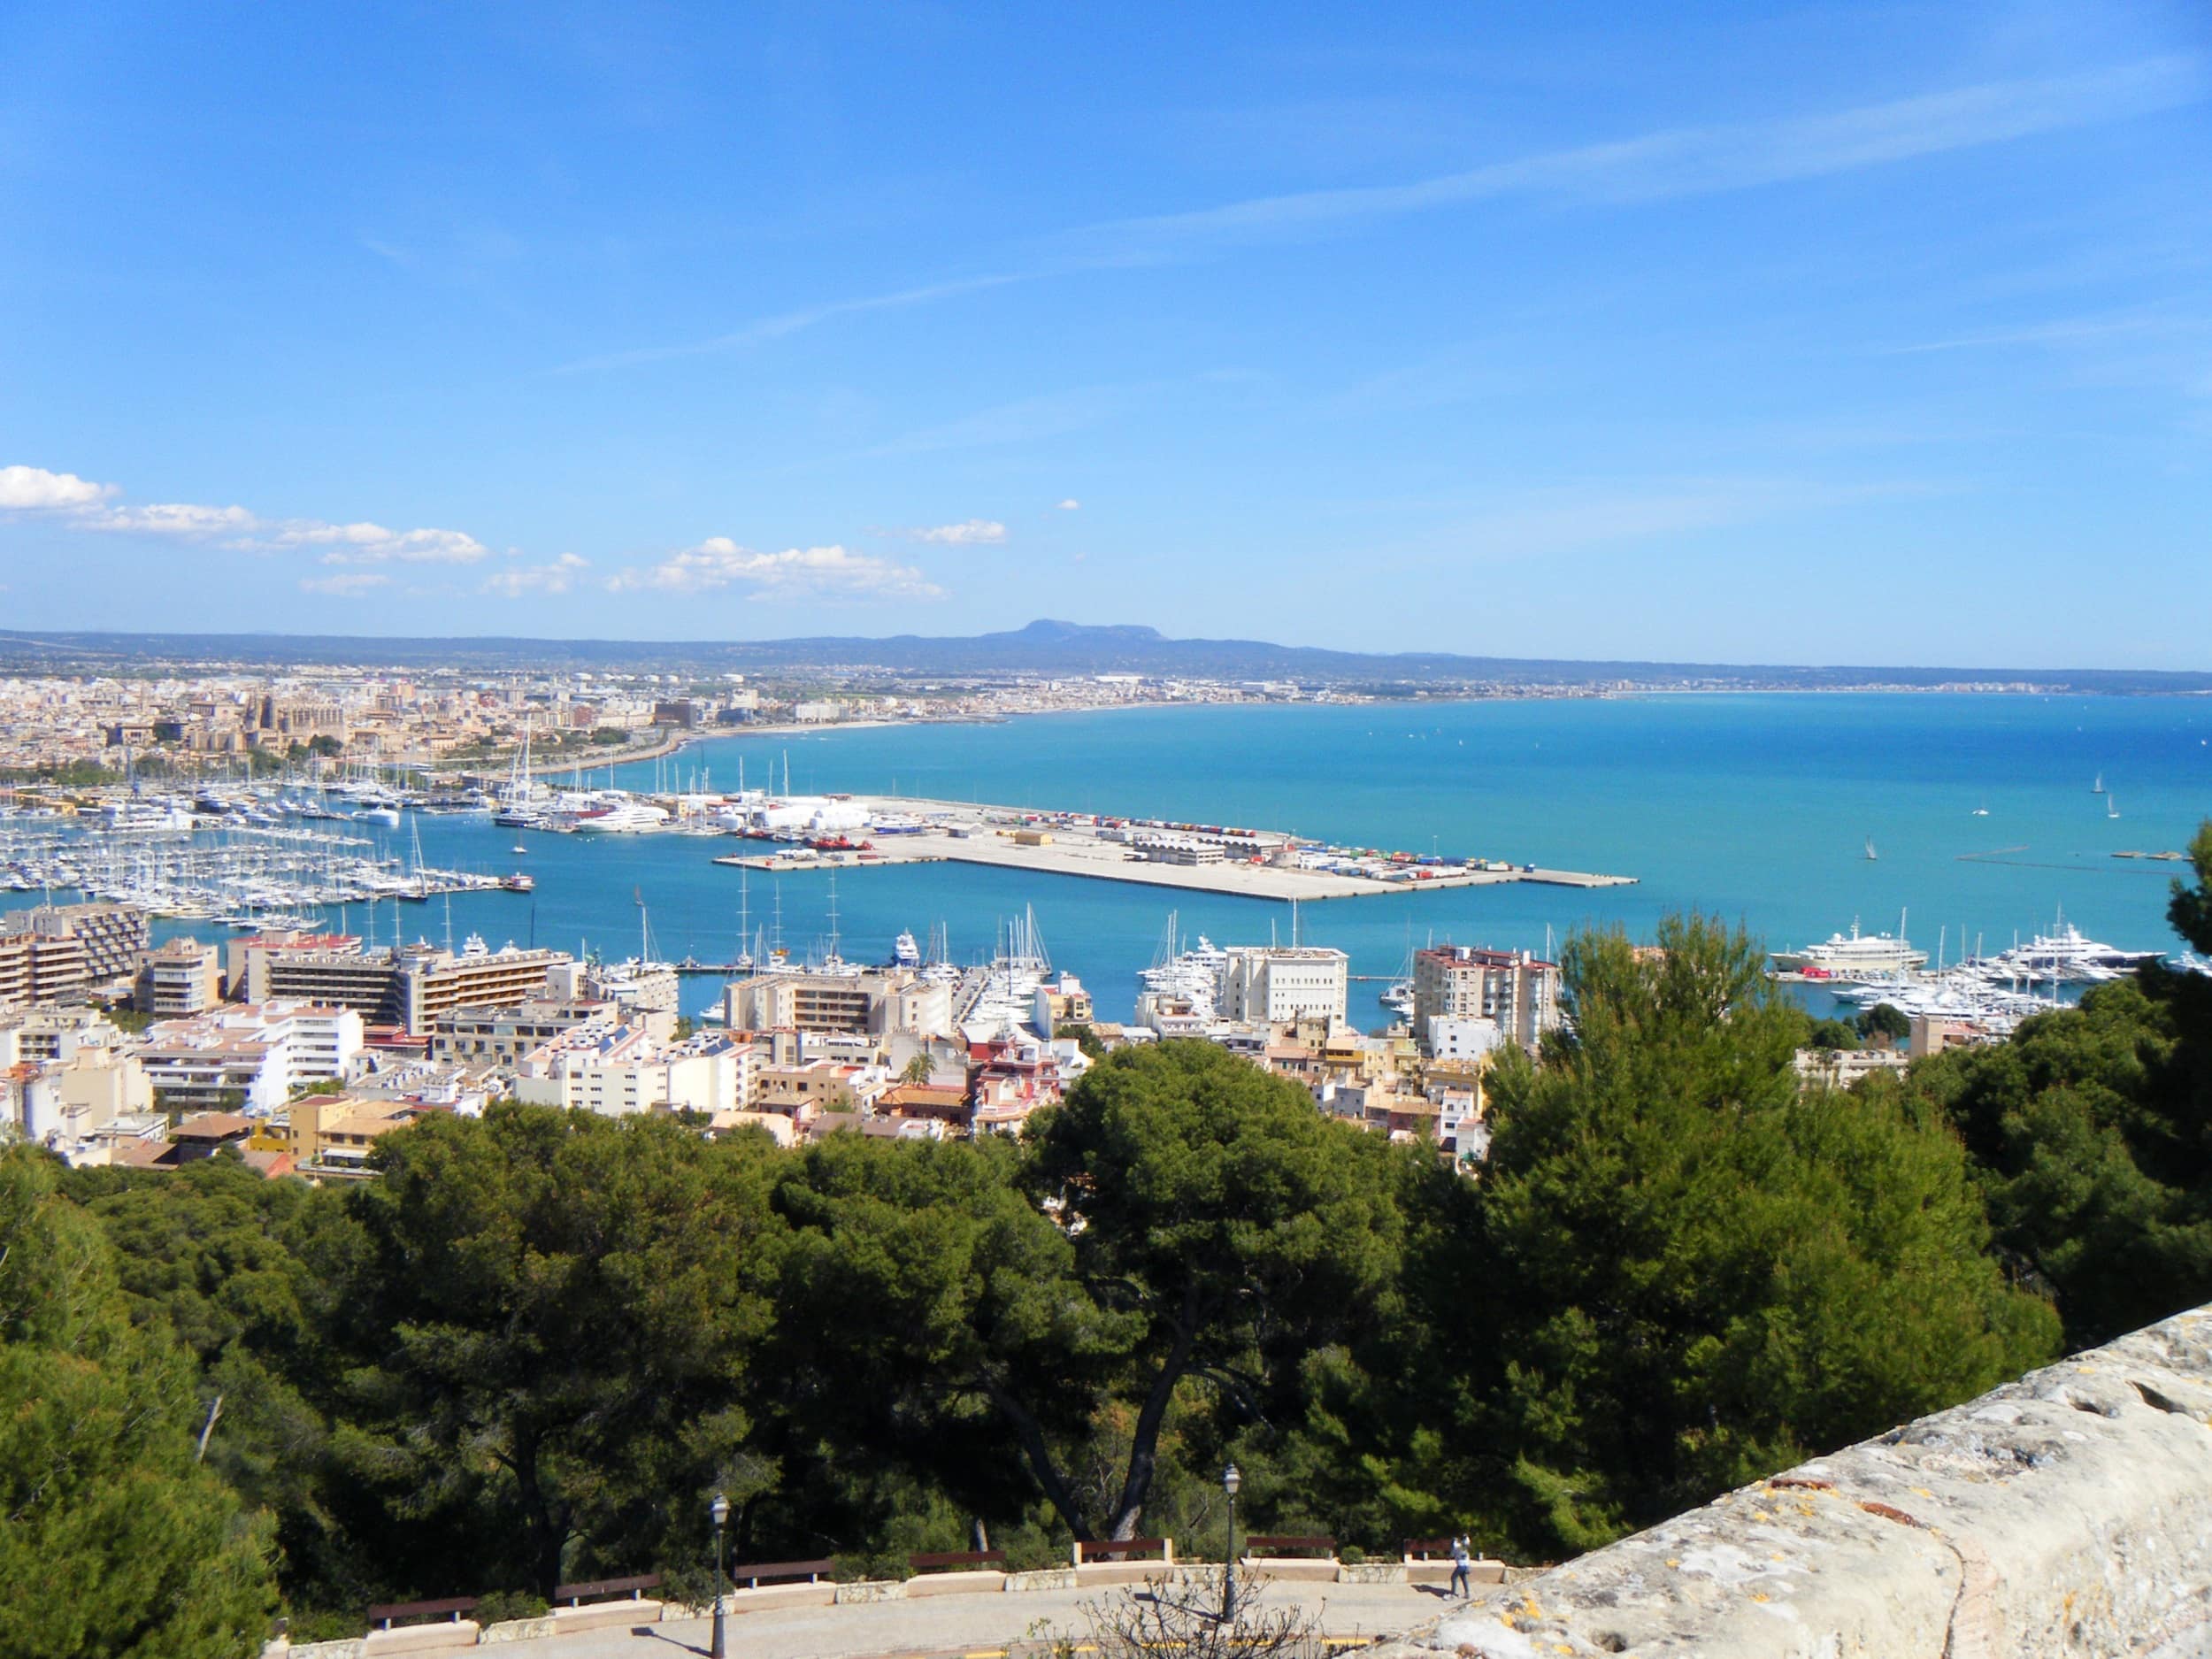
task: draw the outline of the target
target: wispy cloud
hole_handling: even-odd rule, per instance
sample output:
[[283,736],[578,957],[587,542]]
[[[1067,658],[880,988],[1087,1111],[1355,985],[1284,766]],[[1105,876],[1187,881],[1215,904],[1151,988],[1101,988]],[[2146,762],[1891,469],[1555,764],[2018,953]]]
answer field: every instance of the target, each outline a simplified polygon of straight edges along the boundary
[[1058,511],[1072,511],[1079,510],[1081,504],[1079,501],[1071,497],[1061,500],[1056,505]]
[[726,537],[716,537],[672,554],[657,564],[620,571],[605,584],[611,591],[654,590],[693,594],[733,588],[749,588],[751,597],[768,600],[826,599],[863,600],[941,598],[945,592],[914,568],[835,545],[768,552],[746,548]]
[[1002,522],[972,518],[958,523],[926,527],[910,527],[900,533],[914,541],[940,545],[960,546],[1003,544],[1008,539],[1008,528]]
[[1082,430],[1135,407],[1161,389],[1161,383],[1080,387],[1013,400],[946,422],[910,432],[865,451],[870,456],[906,455],[1024,442]]
[[390,575],[378,572],[361,572],[356,571],[320,577],[302,579],[298,586],[304,591],[342,596],[357,595],[367,590],[388,585],[391,580]]
[[2199,101],[2207,95],[2202,65],[2193,58],[2165,57],[2062,77],[1986,83],[1814,117],[1672,130],[1540,154],[1402,183],[1280,194],[1184,212],[1110,221],[1068,233],[1063,246],[1099,262],[1148,262],[1238,242],[1314,235],[1352,223],[1516,196],[1547,196],[1586,204],[1617,204],[1719,192],[1830,175],[2132,117]]
[[590,562],[573,553],[564,553],[549,562],[534,565],[517,565],[489,575],[481,586],[480,592],[517,599],[533,594],[557,595],[568,592]]
[[1720,528],[1863,501],[1922,496],[1938,493],[1938,487],[1917,481],[1839,484],[1787,479],[1723,479],[1668,480],[1600,490],[1578,487],[1539,492],[1464,522],[1451,531],[1450,539],[1468,555],[1489,560],[1508,560],[1661,538],[1687,532]]
[[119,486],[88,480],[75,474],[18,465],[0,468],[0,512],[42,518],[82,530],[216,543],[237,549],[270,553],[324,548],[321,563],[335,565],[363,565],[389,562],[467,564],[487,557],[489,550],[465,532],[428,527],[396,531],[371,522],[336,523],[313,518],[266,519],[242,506],[178,503],[127,503]]
[[2071,347],[2144,336],[2173,336],[2205,334],[2212,326],[2203,319],[2162,314],[2125,313],[2060,319],[2012,327],[1889,348],[1888,355],[1915,355],[2016,347]]
[[607,370],[742,349],[790,335],[835,318],[922,305],[1034,279],[1044,272],[1001,273],[930,283],[889,292],[830,302],[760,318],[727,332],[696,340],[597,355],[557,366],[552,373],[565,374]]
[[[1365,221],[1524,195],[1595,206],[1716,193],[1826,176],[2145,115],[2203,100],[2208,89],[2203,63],[2189,56],[2164,56],[2057,77],[1982,83],[1812,117],[1675,129],[1540,153],[1399,183],[1289,192],[1179,212],[1108,220],[1026,238],[1027,257],[1014,267],[795,308],[698,339],[593,355],[556,366],[557,375],[605,371],[753,348],[841,317],[922,306],[1018,284],[1099,269],[1194,258],[1240,243],[1319,236]],[[405,255],[364,238],[365,245],[390,258]]]

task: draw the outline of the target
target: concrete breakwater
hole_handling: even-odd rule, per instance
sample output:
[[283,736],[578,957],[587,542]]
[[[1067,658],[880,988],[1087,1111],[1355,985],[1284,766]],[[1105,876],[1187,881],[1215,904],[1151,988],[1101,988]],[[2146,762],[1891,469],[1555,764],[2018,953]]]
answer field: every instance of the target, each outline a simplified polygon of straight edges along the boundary
[[1550,869],[1525,863],[1428,859],[1369,849],[1328,849],[1325,863],[1317,865],[1303,856],[1310,845],[1280,831],[1169,825],[1079,814],[899,797],[849,797],[849,803],[874,817],[897,815],[921,826],[890,835],[856,828],[845,839],[869,847],[824,850],[799,844],[790,851],[733,854],[716,858],[717,864],[763,870],[946,861],[1271,900],[1317,900],[1522,883],[1592,888],[1632,885],[1637,878]]

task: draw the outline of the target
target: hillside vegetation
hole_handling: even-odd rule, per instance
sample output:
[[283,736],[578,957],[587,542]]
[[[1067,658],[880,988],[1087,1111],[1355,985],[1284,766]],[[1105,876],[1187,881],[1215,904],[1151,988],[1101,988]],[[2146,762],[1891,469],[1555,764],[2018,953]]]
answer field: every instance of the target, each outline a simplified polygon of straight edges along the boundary
[[[2028,1024],[2008,1047],[1947,1055],[1854,1094],[1801,1093],[1790,1063],[1810,1024],[1768,987],[1756,943],[1704,918],[1666,922],[1655,956],[1601,931],[1565,952],[1573,1027],[1493,1077],[1491,1157],[1479,1181],[1316,1112],[1304,1092],[1209,1045],[1170,1042],[1104,1061],[1022,1143],[832,1141],[787,1152],[753,1134],[711,1142],[681,1123],[497,1107],[480,1120],[429,1118],[383,1140],[373,1183],[319,1191],[216,1159],[173,1176],[64,1171],[25,1148],[0,1156],[0,1650],[234,1656],[280,1601],[301,1632],[354,1631],[368,1601],[495,1591],[542,1598],[559,1580],[656,1570],[705,1583],[708,1494],[728,1492],[736,1561],[993,1546],[1041,1565],[1071,1537],[1170,1533],[1193,1555],[1220,1548],[1219,1468],[1244,1469],[1241,1516],[1254,1529],[1327,1532],[1371,1553],[1453,1529],[1524,1559],[1581,1550],[1776,1468],[1974,1394],[2059,1354],[2212,1296],[2212,979],[2153,968]],[[2170,913],[2183,938],[2212,950],[2212,825]]]

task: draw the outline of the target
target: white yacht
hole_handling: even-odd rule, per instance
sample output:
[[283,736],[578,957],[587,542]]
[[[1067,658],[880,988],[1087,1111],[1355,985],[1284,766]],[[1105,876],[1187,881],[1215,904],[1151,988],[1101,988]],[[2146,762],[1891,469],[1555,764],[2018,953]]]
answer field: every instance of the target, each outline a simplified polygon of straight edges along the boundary
[[566,803],[549,821],[552,827],[592,833],[640,833],[660,830],[667,825],[669,815],[664,809],[637,801],[621,792],[603,792]]
[[135,798],[107,804],[101,812],[104,828],[119,831],[190,831],[194,826],[193,816],[189,809],[173,802]]
[[2053,934],[2041,934],[1994,957],[1992,965],[2000,972],[2026,979],[2066,981],[2099,981],[2120,977],[2159,952],[2125,950],[2089,939],[2061,918]]
[[1809,978],[1857,979],[1895,975],[1916,971],[1927,963],[1927,952],[1913,949],[1903,933],[1901,918],[1899,934],[1863,934],[1855,919],[1848,933],[1836,933],[1826,941],[1793,951],[1771,952],[1776,969],[1801,973]]

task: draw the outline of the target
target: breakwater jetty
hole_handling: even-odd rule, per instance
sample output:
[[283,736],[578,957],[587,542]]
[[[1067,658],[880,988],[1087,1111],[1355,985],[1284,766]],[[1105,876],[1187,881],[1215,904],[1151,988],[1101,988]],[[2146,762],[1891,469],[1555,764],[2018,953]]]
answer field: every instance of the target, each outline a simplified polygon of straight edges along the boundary
[[767,872],[944,861],[1279,901],[1346,898],[1525,882],[1587,889],[1632,885],[1634,876],[1567,871],[1499,858],[1462,857],[1329,845],[1280,831],[898,797],[836,796],[855,827],[792,840],[760,835],[757,850],[718,856],[715,864]]

